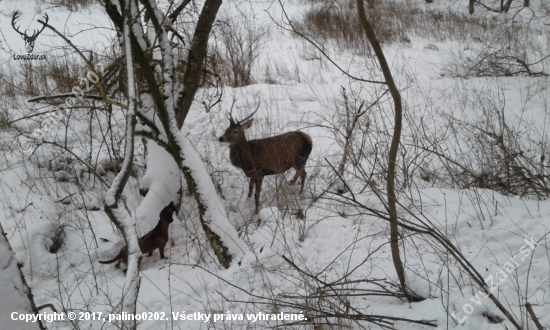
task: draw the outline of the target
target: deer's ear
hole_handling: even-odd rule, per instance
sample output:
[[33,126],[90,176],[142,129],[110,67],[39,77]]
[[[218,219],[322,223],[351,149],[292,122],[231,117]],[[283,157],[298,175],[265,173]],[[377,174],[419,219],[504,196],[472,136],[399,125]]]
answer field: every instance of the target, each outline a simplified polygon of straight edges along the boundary
[[250,128],[254,119],[251,119],[247,121],[241,125],[243,129],[247,129]]

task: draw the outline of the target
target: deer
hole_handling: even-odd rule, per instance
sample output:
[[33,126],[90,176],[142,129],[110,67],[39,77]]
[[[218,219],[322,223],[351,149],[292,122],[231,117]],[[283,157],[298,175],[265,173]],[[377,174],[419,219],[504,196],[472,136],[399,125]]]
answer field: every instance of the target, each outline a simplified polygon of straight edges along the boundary
[[26,29],[23,33],[19,31],[19,26],[15,26],[17,18],[19,18],[19,11],[17,11],[13,14],[11,24],[14,30],[20,34],[23,39],[24,39],[27,53],[32,53],[34,48],[35,42],[38,36],[39,35],[40,35],[47,25],[49,18],[47,14],[44,14],[45,21],[44,22],[40,21],[39,22],[43,24],[42,28],[39,30],[34,30],[32,35],[31,36],[27,35],[27,31]]
[[302,179],[299,194],[303,193],[304,184],[306,177],[305,165],[312,150],[312,141],[310,136],[300,131],[288,132],[283,134],[261,139],[257,139],[248,141],[245,134],[245,130],[251,127],[254,119],[252,118],[258,110],[257,108],[252,114],[239,121],[234,119],[230,111],[228,118],[230,125],[219,139],[219,143],[228,143],[230,151],[230,161],[234,166],[243,170],[245,174],[249,179],[249,187],[248,198],[251,197],[255,187],[255,209],[254,214],[257,214],[259,210],[259,199],[263,181],[265,176],[283,173],[292,168],[296,170],[295,177],[289,182],[294,185],[298,178]]
[[[176,211],[176,207],[173,201],[161,211],[159,215],[159,222],[151,231],[138,239],[139,246],[142,253],[148,253],[149,258],[151,256],[154,250],[159,249],[161,259],[165,259],[164,249],[169,239],[168,230],[169,225],[173,222],[172,216],[174,211]],[[98,261],[102,264],[109,264],[117,261],[116,268],[119,268],[121,263],[127,266],[128,260],[128,254],[126,248],[122,248],[117,256],[112,259],[105,261]]]

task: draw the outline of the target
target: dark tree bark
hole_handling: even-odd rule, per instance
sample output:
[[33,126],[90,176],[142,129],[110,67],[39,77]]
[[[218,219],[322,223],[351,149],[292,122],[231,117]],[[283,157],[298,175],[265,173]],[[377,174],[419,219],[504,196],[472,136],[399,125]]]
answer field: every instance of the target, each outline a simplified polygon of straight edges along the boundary
[[178,100],[176,112],[176,116],[178,127],[181,128],[193,101],[199,85],[201,75],[204,68],[204,61],[207,54],[208,38],[212,29],[213,24],[218,11],[222,3],[222,0],[207,0],[199,17],[195,32],[189,53],[184,78],[184,89]]
[[508,12],[511,6],[511,4],[513,0],[508,0],[504,5],[502,8],[502,11],[506,13]]

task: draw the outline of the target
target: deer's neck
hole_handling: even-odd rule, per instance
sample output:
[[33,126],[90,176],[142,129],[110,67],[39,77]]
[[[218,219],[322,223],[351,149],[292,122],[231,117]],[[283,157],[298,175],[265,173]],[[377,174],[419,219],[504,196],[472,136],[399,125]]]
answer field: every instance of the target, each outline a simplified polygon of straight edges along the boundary
[[163,231],[167,231],[168,228],[170,224],[167,220],[162,219],[161,222],[160,226],[162,230]]
[[249,142],[245,140],[230,146],[230,155],[231,163],[236,166],[245,170],[249,168],[253,167],[253,159]]
[[155,229],[156,232],[161,235],[166,236],[167,236],[169,224],[167,220],[161,219],[160,220]]

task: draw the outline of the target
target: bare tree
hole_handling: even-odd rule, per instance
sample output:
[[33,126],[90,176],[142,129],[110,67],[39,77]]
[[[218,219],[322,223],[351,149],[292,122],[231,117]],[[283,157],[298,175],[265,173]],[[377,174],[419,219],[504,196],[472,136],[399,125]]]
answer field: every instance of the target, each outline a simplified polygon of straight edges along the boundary
[[[515,0],[501,0],[491,1],[473,0],[469,0],[469,13],[472,14],[474,13],[474,7],[475,3],[476,3],[485,9],[492,12],[503,13],[508,13],[510,10],[514,1]],[[530,0],[523,0],[523,6],[516,7],[519,11],[525,7],[529,7],[530,3]],[[486,3],[489,2],[489,4]]]
[[[169,201],[181,201],[183,179],[197,205],[199,221],[207,239],[221,267],[228,268],[235,259],[240,259],[247,247],[229,221],[223,204],[200,156],[191,143],[180,131],[193,102],[203,76],[209,36],[222,0],[205,0],[198,17],[191,17],[195,24],[187,23],[193,32],[186,41],[178,29],[178,16],[183,14],[189,2],[184,0],[179,6],[169,6],[166,10],[158,8],[156,0],[126,0],[116,1],[106,0],[103,5],[117,32],[119,49],[112,49],[115,57],[101,74],[94,66],[92,55],[86,57],[81,50],[60,32],[46,22],[38,21],[62,38],[84,62],[92,76],[97,77],[97,95],[73,88],[73,93],[66,93],[35,97],[31,102],[65,99],[65,105],[59,107],[67,113],[79,110],[75,97],[104,103],[102,110],[108,113],[119,110],[126,111],[125,144],[116,163],[121,165],[112,183],[102,179],[93,166],[62,144],[40,138],[39,146],[49,144],[68,152],[87,168],[105,186],[110,187],[105,196],[104,209],[110,219],[122,233],[128,250],[129,259],[127,276],[123,292],[122,309],[130,313],[134,312],[139,286],[139,266],[141,255],[136,232],[136,224],[146,220],[143,214],[147,214],[146,205],[156,204],[165,205]],[[129,177],[133,172],[133,162],[136,136],[142,137],[148,154],[153,156],[146,157],[146,174],[152,177],[140,191],[146,197],[133,215],[129,214],[132,210],[120,206],[125,203],[124,190]],[[135,328],[135,322],[122,324],[122,328]],[[178,76],[178,70],[185,71]]]
[[[125,52],[128,102],[127,100],[126,129],[126,139],[124,151],[124,158],[121,170],[116,177],[106,195],[104,209],[110,219],[122,233],[128,250],[128,265],[127,274],[123,289],[122,310],[129,313],[135,314],[140,282],[139,273],[139,267],[142,257],[138,241],[135,225],[130,216],[118,208],[118,203],[131,172],[134,155],[134,144],[136,120],[136,108],[137,110],[134,76],[134,70],[132,56],[132,45],[130,35],[133,20],[136,16],[137,10],[137,6],[133,5],[132,1],[126,1],[123,11],[124,17],[123,32],[122,36]],[[138,326],[134,320],[130,321],[126,321],[123,328],[134,329]],[[124,299],[124,297],[129,297],[129,299]]]
[[[203,65],[207,52],[208,38],[222,0],[209,0],[205,2],[196,24],[193,38],[188,54],[182,84],[178,84],[175,75],[175,57],[172,48],[169,31],[177,31],[171,24],[177,17],[164,14],[153,0],[143,0],[139,2],[144,8],[144,15],[150,28],[144,31],[141,17],[137,16],[133,18],[129,44],[131,48],[133,65],[139,67],[139,73],[136,77],[136,84],[142,88],[138,94],[136,114],[143,126],[134,132],[148,139],[148,151],[158,146],[172,157],[177,167],[181,172],[189,190],[197,203],[201,225],[212,248],[222,266],[227,268],[233,259],[242,255],[244,243],[238,238],[235,230],[229,223],[223,206],[217,196],[215,188],[196,150],[180,131],[199,87],[200,78],[203,73]],[[105,9],[119,32],[124,31],[122,14],[112,1],[105,1]],[[174,196],[178,191],[166,192],[164,187],[150,185],[147,196]],[[151,108],[155,109],[153,113],[146,111]],[[152,30],[155,35],[148,35]],[[168,15],[172,20],[167,20]],[[131,156],[127,153],[125,157]]]
[[397,154],[399,148],[402,125],[402,105],[401,96],[392,76],[391,71],[383,53],[382,49],[366,16],[363,0],[357,0],[357,8],[360,22],[374,51],[379,63],[387,85],[394,102],[394,130],[388,158],[387,183],[388,208],[390,227],[390,242],[393,262],[400,282],[402,292],[406,295],[409,302],[413,301],[413,297],[409,292],[407,288],[404,269],[399,250],[399,237],[395,188],[395,173]]

